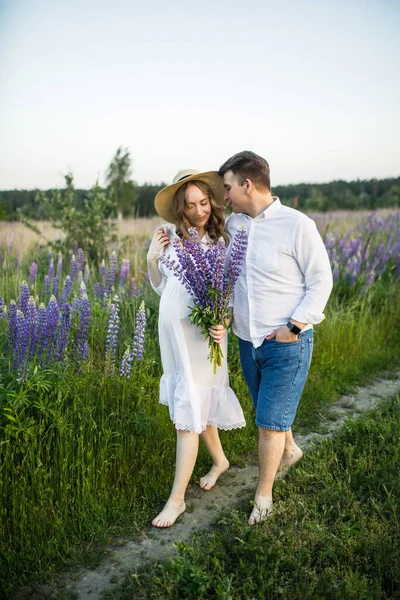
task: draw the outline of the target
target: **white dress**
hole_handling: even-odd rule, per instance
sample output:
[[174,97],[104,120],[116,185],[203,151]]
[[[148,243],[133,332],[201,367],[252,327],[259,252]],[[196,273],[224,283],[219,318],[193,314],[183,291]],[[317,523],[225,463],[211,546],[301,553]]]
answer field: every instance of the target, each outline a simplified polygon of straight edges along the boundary
[[[171,419],[177,429],[201,433],[209,425],[214,425],[220,429],[229,430],[245,426],[245,419],[239,402],[229,383],[227,364],[227,335],[225,335],[222,346],[223,355],[222,366],[217,368],[216,374],[213,373],[213,366],[208,358],[209,352],[208,344],[198,327],[190,323],[188,317],[194,301],[183,285],[171,271],[158,261],[158,266],[162,276],[162,281],[156,288],[151,281],[152,288],[160,295],[158,330],[163,373],[160,383],[160,403],[168,406]],[[178,261],[173,245],[169,244],[162,252]],[[170,238],[177,238],[174,226],[169,226]],[[201,243],[207,245],[209,239],[205,235]]]

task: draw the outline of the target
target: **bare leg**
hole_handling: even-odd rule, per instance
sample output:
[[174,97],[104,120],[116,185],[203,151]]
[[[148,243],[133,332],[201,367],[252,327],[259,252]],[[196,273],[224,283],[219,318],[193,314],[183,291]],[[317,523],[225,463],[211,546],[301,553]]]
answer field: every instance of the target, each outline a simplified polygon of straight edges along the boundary
[[213,461],[213,465],[210,471],[200,479],[200,487],[206,491],[210,490],[215,484],[220,475],[229,468],[229,463],[224,453],[219,436],[217,427],[209,425],[201,434],[201,438],[207,449]]
[[285,446],[282,458],[276,478],[280,478],[285,476],[290,467],[297,463],[303,456],[303,452],[299,446],[295,443],[293,436],[291,429],[285,433]]
[[158,527],[169,527],[174,524],[179,515],[185,511],[186,507],[184,500],[185,492],[194,468],[198,451],[198,442],[199,436],[197,433],[177,430],[176,468],[174,481],[170,496],[166,504],[160,514],[152,520],[152,525]]
[[276,474],[281,461],[285,445],[285,432],[275,431],[259,428],[258,450],[259,470],[259,480],[255,496],[254,507],[249,519],[249,525],[253,525],[266,519],[273,508],[272,495],[272,490]]

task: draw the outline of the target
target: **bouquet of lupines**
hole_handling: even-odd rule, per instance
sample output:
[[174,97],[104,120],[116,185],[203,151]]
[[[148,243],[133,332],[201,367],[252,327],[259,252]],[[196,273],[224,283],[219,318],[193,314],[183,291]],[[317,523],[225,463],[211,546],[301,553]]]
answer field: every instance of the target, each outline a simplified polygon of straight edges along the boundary
[[209,334],[209,327],[217,325],[225,325],[225,321],[231,317],[230,302],[236,282],[240,274],[247,245],[247,236],[245,228],[241,228],[236,233],[229,254],[223,238],[205,248],[201,244],[199,234],[195,228],[189,228],[189,239],[177,239],[172,241],[178,258],[178,262],[161,253],[159,257],[160,262],[173,271],[193,298],[194,305],[189,316],[190,322],[199,327],[208,343],[210,350],[209,358],[213,365],[214,374],[217,366],[221,366],[223,355],[221,347]]

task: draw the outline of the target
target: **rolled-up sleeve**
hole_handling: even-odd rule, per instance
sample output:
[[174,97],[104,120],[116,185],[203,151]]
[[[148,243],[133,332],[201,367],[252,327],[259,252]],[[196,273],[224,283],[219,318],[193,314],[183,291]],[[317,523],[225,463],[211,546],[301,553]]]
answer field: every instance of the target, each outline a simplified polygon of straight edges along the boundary
[[325,317],[323,312],[333,287],[333,278],[329,258],[322,239],[314,223],[311,219],[307,218],[301,220],[298,226],[297,235],[295,236],[293,253],[304,276],[306,293],[304,297],[292,315],[292,319],[296,320],[303,323],[313,324],[317,324],[323,321]]

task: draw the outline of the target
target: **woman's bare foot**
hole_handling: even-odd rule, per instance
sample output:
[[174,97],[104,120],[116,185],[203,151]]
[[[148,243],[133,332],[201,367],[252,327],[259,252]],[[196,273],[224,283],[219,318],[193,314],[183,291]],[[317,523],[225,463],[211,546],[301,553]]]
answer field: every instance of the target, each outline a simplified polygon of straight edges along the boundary
[[277,473],[276,478],[277,479],[284,477],[290,468],[300,460],[303,456],[303,452],[299,446],[295,445],[291,445],[289,448],[285,448],[279,468]]
[[169,500],[168,501],[162,511],[152,520],[152,525],[156,527],[163,528],[169,527],[173,525],[178,517],[186,510],[186,506],[184,501],[178,502],[179,503]]
[[207,491],[211,489],[216,483],[220,475],[228,469],[230,465],[228,459],[224,459],[226,460],[219,465],[213,465],[209,472],[204,476],[200,480],[200,486],[203,490]]
[[272,498],[269,496],[256,495],[252,512],[249,518],[248,525],[252,526],[263,521],[269,517],[273,510],[273,505]]

